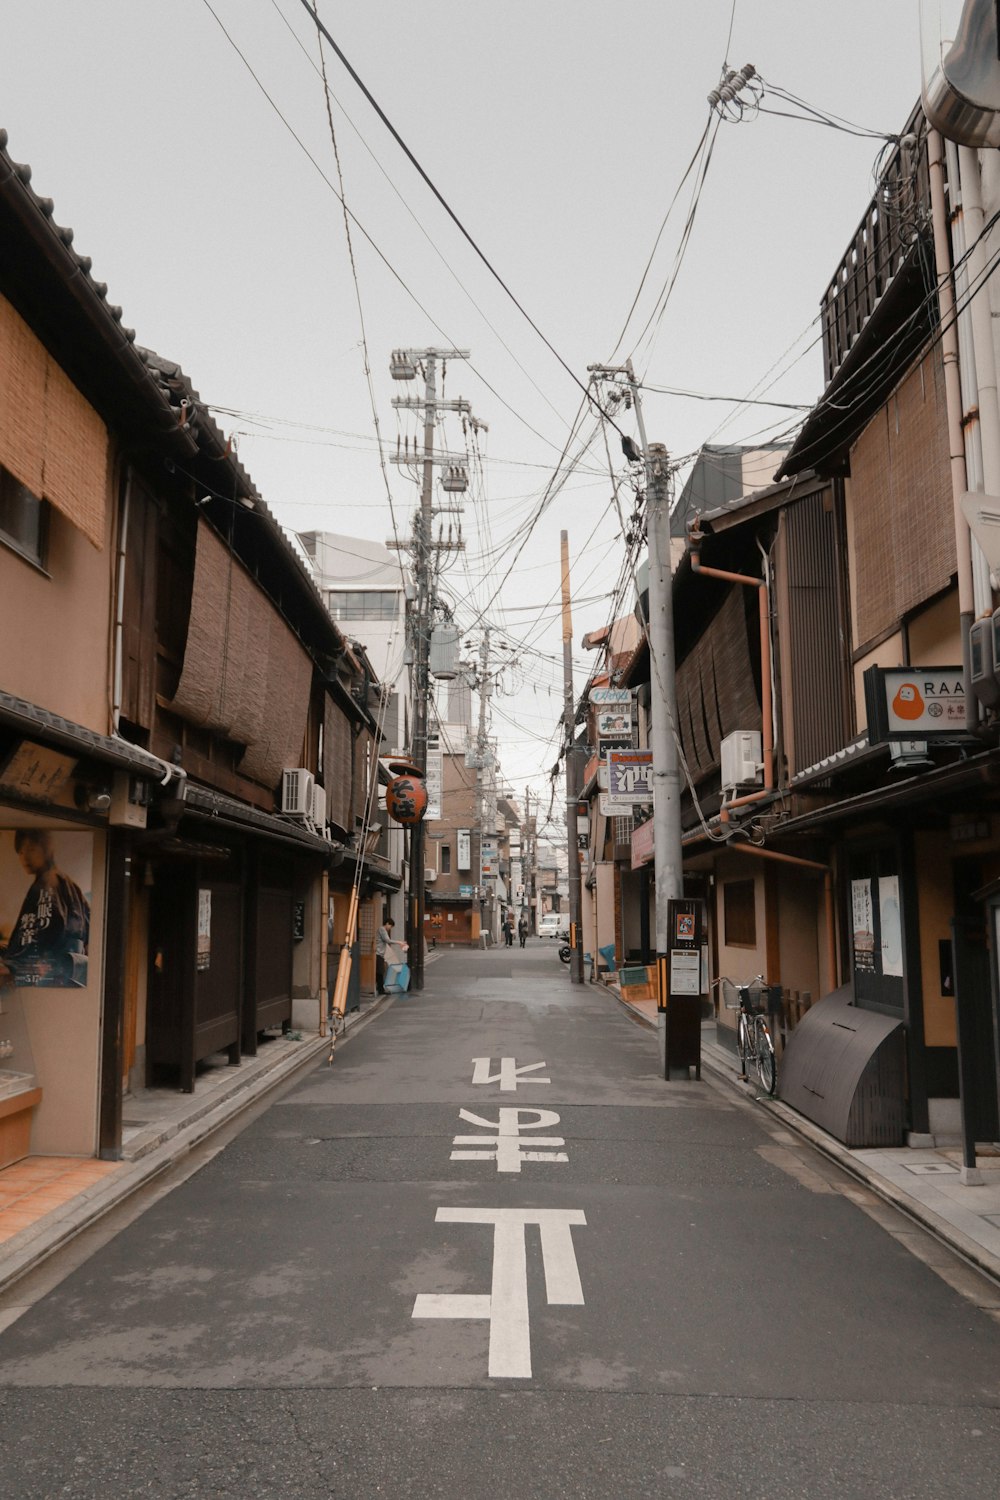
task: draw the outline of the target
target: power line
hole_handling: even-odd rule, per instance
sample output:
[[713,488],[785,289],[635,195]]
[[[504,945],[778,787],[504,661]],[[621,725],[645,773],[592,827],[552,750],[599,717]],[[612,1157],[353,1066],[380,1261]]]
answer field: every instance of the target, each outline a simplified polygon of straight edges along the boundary
[[[504,280],[430,177],[351,64],[322,21],[316,16],[316,21],[326,39],[357,86],[361,91],[395,141],[474,252],[558,362],[583,393],[585,400],[593,400],[589,388],[576,374],[543,332]],[[312,0],[300,0],[304,7],[313,15]]]

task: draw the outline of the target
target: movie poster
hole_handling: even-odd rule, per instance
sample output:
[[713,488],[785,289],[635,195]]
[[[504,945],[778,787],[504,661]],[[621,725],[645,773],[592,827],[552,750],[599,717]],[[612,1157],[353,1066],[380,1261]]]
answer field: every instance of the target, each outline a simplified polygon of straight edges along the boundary
[[23,987],[82,988],[87,984],[93,874],[94,834],[35,828],[0,831],[0,987],[11,984]]

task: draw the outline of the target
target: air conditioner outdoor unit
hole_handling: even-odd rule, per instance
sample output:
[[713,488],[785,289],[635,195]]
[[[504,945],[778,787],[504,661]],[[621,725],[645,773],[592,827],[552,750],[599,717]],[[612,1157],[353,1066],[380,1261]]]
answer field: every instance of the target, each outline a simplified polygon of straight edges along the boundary
[[737,731],[723,738],[721,745],[721,783],[724,791],[750,784],[757,784],[761,779],[762,767],[762,736],[760,731]]
[[425,878],[425,883],[429,884],[435,882],[437,878],[437,870],[431,867],[426,867],[424,872]]
[[313,774],[305,768],[285,768],[282,773],[281,811],[288,815],[305,819],[311,816],[314,779]]
[[311,803],[309,819],[318,834],[325,835],[326,831],[326,790],[318,785],[314,781],[311,790]]

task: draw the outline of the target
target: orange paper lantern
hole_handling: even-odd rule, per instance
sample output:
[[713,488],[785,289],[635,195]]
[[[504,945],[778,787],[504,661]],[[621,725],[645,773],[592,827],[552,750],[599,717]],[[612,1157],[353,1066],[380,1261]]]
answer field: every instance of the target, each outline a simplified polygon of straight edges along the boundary
[[412,825],[421,821],[425,814],[428,804],[428,795],[425,783],[422,779],[411,774],[397,775],[386,787],[386,808],[389,815],[393,820],[403,825]]

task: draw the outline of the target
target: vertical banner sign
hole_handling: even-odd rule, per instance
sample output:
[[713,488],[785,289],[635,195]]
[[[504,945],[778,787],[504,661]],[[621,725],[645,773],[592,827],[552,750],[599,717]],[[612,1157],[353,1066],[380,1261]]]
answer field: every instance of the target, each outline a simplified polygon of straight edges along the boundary
[[903,977],[902,933],[898,875],[879,876],[878,884],[882,974]]
[[211,903],[212,894],[210,888],[200,888],[198,892],[198,907],[196,961],[196,968],[200,971],[209,969],[211,948]]
[[856,971],[875,973],[874,948],[875,944],[872,894],[870,878],[851,880],[854,967]]
[[439,821],[442,817],[443,751],[428,749],[425,782],[428,799],[425,818],[430,821]]
[[462,871],[471,871],[471,831],[467,829],[457,829],[457,870]]

